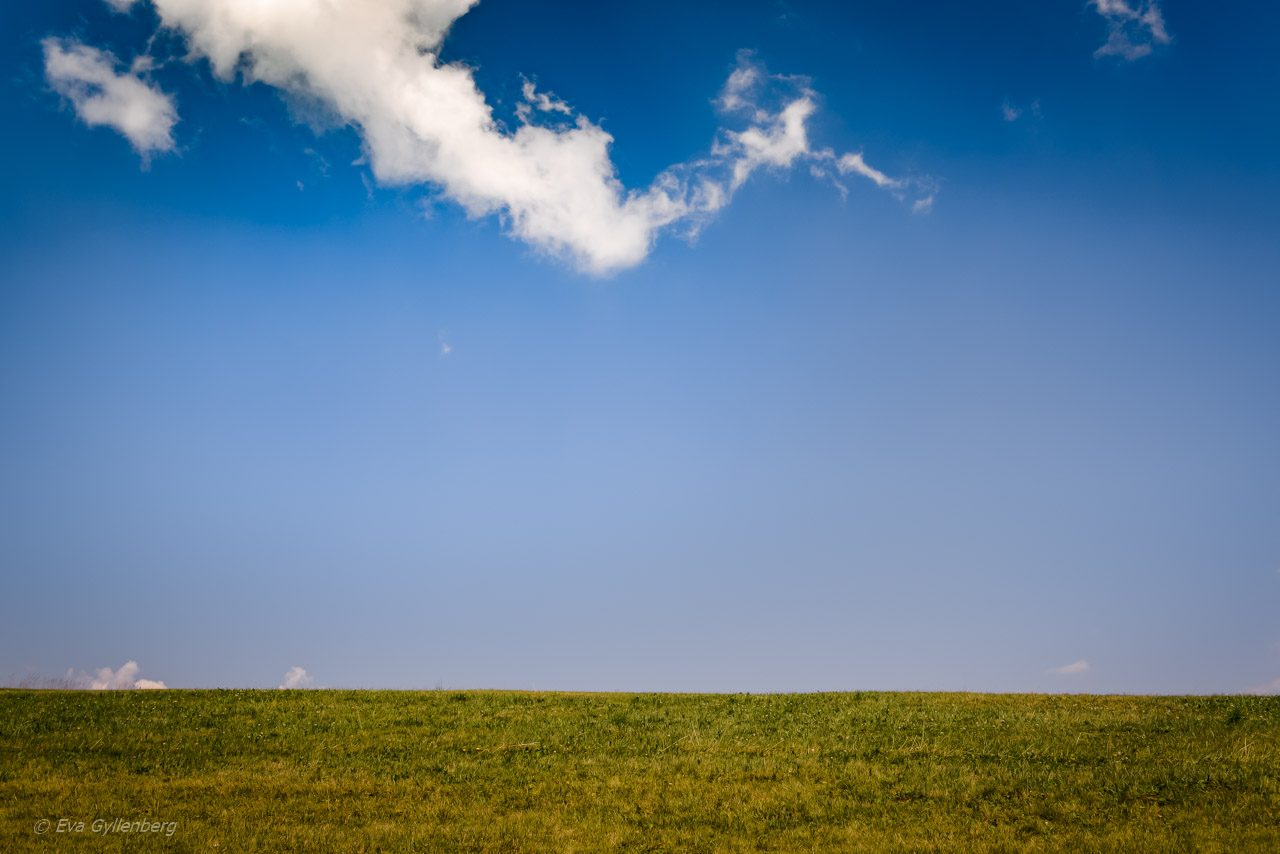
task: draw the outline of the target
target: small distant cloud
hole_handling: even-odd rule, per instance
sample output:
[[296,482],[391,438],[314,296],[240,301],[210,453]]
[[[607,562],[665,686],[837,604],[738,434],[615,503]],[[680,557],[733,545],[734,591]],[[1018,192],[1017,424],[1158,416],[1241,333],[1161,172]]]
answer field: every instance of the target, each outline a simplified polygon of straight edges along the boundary
[[1278,677],[1264,684],[1254,686],[1246,689],[1245,693],[1259,695],[1280,695],[1280,677]]
[[1091,666],[1084,658],[1058,668],[1054,668],[1049,671],[1054,674],[1068,676],[1083,674],[1091,670]]
[[1113,56],[1129,61],[1134,61],[1151,54],[1155,45],[1167,45],[1172,41],[1157,0],[1090,0],[1090,4],[1108,23],[1108,37],[1106,42],[1095,51],[1094,56],[1099,58]]
[[530,123],[535,110],[547,113],[557,113],[571,117],[575,114],[571,105],[551,94],[537,91],[536,86],[532,81],[525,79],[522,85],[522,94],[524,101],[516,106],[516,112],[521,121],[525,123]]
[[441,357],[449,357],[453,351],[453,347],[451,343],[442,339],[440,342],[440,353]]
[[1007,99],[1001,104],[1001,115],[1004,121],[1010,123],[1017,122],[1028,114],[1036,119],[1040,119],[1042,115],[1041,105],[1038,99],[1032,101],[1025,108]]
[[71,687],[90,690],[157,690],[166,689],[167,685],[162,681],[137,678],[141,668],[136,661],[130,660],[115,670],[108,667],[97,669],[92,675],[72,669],[68,670],[66,680]]
[[279,689],[305,689],[314,687],[314,679],[304,668],[294,665],[283,676]]
[[[913,213],[921,214],[928,213],[932,208],[939,186],[938,182],[927,176],[914,176],[902,178],[895,178],[868,164],[861,152],[850,152],[837,157],[831,149],[825,149],[814,154],[814,162],[810,168],[811,174],[820,179],[829,178],[843,196],[847,196],[847,188],[836,178],[855,174],[868,180],[877,187],[888,191],[901,202],[909,205]],[[834,168],[835,175],[828,174],[826,164]]]
[[897,188],[903,183],[896,179],[891,178],[879,170],[874,168],[867,164],[861,152],[851,152],[845,154],[836,161],[836,167],[841,175],[852,173],[867,178],[878,187],[885,188]]

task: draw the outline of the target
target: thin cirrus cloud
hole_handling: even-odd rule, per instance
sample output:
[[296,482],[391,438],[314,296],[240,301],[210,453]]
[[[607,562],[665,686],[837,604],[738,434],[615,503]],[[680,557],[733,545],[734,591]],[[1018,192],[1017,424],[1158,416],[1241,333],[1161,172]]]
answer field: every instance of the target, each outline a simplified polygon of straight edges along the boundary
[[[428,185],[475,217],[498,215],[513,236],[590,274],[605,275],[640,263],[664,229],[694,236],[756,171],[783,171],[806,161],[822,176],[858,174],[924,213],[932,204],[935,184],[925,179],[894,179],[865,164],[861,155],[843,155],[811,145],[807,124],[817,109],[817,97],[804,79],[771,74],[743,53],[716,103],[734,126],[720,129],[706,155],[664,170],[647,188],[628,189],[621,184],[610,156],[611,135],[563,101],[525,80],[513,130],[497,119],[468,66],[440,61],[439,50],[449,28],[476,0],[302,0],[264,5],[260,0],[149,0],[163,27],[185,37],[191,58],[207,60],[218,79],[263,83],[325,108],[360,133],[373,176],[384,186]],[[153,121],[151,135],[113,115],[113,123],[143,150],[164,150],[172,122]],[[110,55],[76,44],[77,55],[94,58],[95,80],[105,80]],[[132,86],[160,94],[135,77]],[[120,9],[132,6],[124,0],[107,0]]]
[[91,690],[152,690],[167,689],[166,684],[161,681],[138,678],[140,667],[136,661],[130,660],[114,671],[111,667],[100,668],[92,674],[68,670],[66,681],[72,687]]
[[1167,45],[1172,41],[1157,0],[1090,0],[1092,6],[1106,20],[1108,27],[1108,40],[1094,52],[1095,57],[1115,56],[1129,61],[1133,61],[1151,54],[1155,45]]
[[1051,673],[1058,675],[1069,676],[1084,674],[1090,670],[1092,666],[1085,660],[1081,659],[1061,667],[1051,669]]
[[1000,114],[1003,120],[1007,123],[1017,122],[1028,115],[1037,120],[1042,119],[1042,109],[1039,99],[1034,100],[1025,108],[1007,99],[1002,102]]
[[113,54],[72,40],[48,38],[42,42],[46,78],[52,88],[69,101],[80,119],[89,125],[110,127],[124,135],[142,156],[174,150],[172,130],[177,121],[177,113],[172,98],[145,80],[143,76],[149,68],[149,61],[142,56],[126,71],[120,71],[121,64]]

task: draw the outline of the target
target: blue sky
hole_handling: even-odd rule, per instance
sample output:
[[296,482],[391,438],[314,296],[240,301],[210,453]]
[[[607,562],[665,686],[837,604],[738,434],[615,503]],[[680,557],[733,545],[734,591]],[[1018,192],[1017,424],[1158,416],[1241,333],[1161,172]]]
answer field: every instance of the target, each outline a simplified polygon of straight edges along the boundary
[[[1280,11],[1264,4],[755,2],[564,4],[379,0],[378,39],[408,34],[439,53],[402,60],[441,86],[406,93],[349,39],[351,70],[325,78],[335,51],[306,28],[312,0],[289,0],[295,14],[220,29],[202,14],[248,7],[210,0],[88,1],[5,6],[0,190],[0,674],[128,683],[137,674],[173,687],[272,686],[296,665],[322,686],[724,691],[883,689],[1150,692],[1280,691],[1280,166]],[[493,125],[450,125],[448,104],[491,106]],[[210,57],[254,44],[219,76]],[[810,107],[802,125],[783,126],[784,109]],[[427,32],[436,20],[453,23],[442,43]]]

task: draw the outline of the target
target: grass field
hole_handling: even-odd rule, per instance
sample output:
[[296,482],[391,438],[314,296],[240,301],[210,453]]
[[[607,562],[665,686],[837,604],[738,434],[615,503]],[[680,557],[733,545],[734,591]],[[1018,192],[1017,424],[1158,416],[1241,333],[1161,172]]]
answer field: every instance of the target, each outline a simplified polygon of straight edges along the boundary
[[[467,692],[213,691],[87,692],[0,690],[0,851],[79,847],[101,849],[387,851],[1025,851],[1280,851],[1280,697],[1186,698],[938,694],[654,695]],[[156,822],[150,829],[110,822]]]

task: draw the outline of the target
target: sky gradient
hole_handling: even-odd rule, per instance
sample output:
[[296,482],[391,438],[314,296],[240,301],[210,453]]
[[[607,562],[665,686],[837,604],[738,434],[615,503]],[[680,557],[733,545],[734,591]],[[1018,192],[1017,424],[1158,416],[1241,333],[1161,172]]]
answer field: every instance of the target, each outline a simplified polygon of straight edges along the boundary
[[[180,30],[160,28],[168,0],[117,12],[99,0],[4,7],[0,199],[0,673],[12,681],[138,663],[140,676],[174,687],[282,685],[295,666],[325,687],[732,691],[888,689],[1158,693],[1280,691],[1280,51],[1280,11],[1264,4],[1161,2],[1162,42],[1139,6],[1111,2],[527,4],[486,0],[458,17],[441,47],[441,62],[464,64],[507,133],[517,126],[528,80],[613,137],[606,156],[624,187],[643,193],[668,167],[728,187],[751,142],[737,137],[795,98],[812,99],[803,154],[753,169],[724,204],[644,227],[623,251],[597,250],[604,236],[558,220],[545,238],[523,235],[516,207],[479,214],[448,194],[467,177],[418,152],[410,165],[441,178],[393,183],[368,125],[287,87],[217,77]],[[78,94],[49,72],[47,40],[109,52],[174,105],[136,139],[86,120]],[[725,113],[726,80],[745,66],[767,76],[768,116]],[[839,163],[855,153],[888,184]]]

